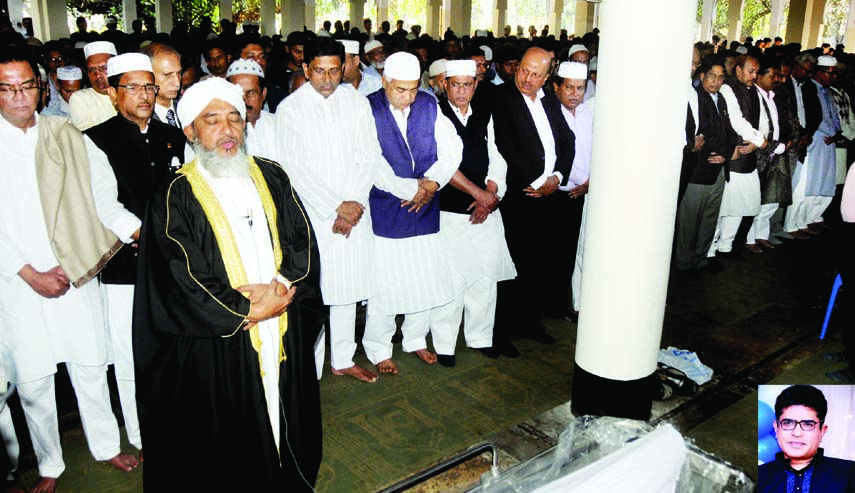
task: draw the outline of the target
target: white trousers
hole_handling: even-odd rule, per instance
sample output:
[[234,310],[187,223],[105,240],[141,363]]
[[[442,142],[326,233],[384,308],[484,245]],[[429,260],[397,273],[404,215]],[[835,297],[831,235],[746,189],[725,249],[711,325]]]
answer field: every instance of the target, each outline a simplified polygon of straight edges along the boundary
[[[0,402],[0,440],[2,440],[5,451],[10,463],[10,470],[5,480],[10,481],[14,479],[13,473],[17,470],[19,454],[19,445],[11,414],[9,408]],[[0,481],[4,481],[1,477]]]
[[[456,340],[456,332],[459,328],[459,324],[442,323],[441,320],[448,320],[448,316],[443,314],[453,301],[445,305],[413,313],[406,313],[402,329],[403,336],[402,347],[405,352],[413,352],[427,347],[426,336],[430,330],[435,345],[440,344],[443,350],[447,350],[449,342]],[[391,339],[396,330],[395,315],[382,314],[374,312],[370,301],[367,309],[365,333],[363,339],[363,344],[368,358],[374,365],[392,357],[392,346]],[[440,322],[432,325],[432,313],[435,309],[441,312],[435,316]],[[453,354],[454,343],[451,342],[452,352],[439,354]]]
[[770,204],[765,204],[761,205],[761,211],[755,218],[747,235],[747,244],[755,244],[757,239],[768,240],[770,235],[771,223],[770,221],[772,217],[779,208],[779,204],[775,203]]
[[[68,372],[77,397],[79,411],[84,432],[90,451],[95,459],[99,461],[108,460],[120,453],[119,429],[111,408],[106,366],[89,367],[67,363]],[[43,477],[56,478],[60,476],[65,468],[62,456],[56,404],[54,374],[38,380],[18,384],[18,392],[39,466],[39,474]]]
[[344,305],[331,305],[329,326],[330,331],[331,367],[336,370],[343,370],[349,368],[354,364],[353,357],[357,347],[355,340],[356,303]]
[[132,324],[134,289],[134,285],[103,284],[106,294],[106,308],[111,347],[117,384],[126,432],[130,443],[138,449],[142,449],[135,393],[134,363],[132,337]]
[[707,256],[714,257],[716,252],[728,253],[732,251],[732,245],[742,220],[742,216],[720,216],[716,228],[714,238]]
[[466,345],[472,348],[483,348],[492,346],[493,332],[495,318],[497,291],[497,282],[487,278],[483,278],[469,286],[459,293],[452,302],[431,310],[430,323],[433,346],[438,354],[449,355],[454,354],[462,316]]

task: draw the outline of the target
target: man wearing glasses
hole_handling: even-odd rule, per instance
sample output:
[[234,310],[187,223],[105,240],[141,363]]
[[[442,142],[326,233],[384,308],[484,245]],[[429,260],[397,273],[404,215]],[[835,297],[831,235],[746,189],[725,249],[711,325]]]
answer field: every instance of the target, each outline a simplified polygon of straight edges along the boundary
[[108,60],[117,54],[115,46],[111,43],[106,41],[97,41],[87,44],[84,48],[84,54],[86,58],[86,69],[91,87],[76,92],[69,101],[69,111],[72,122],[81,132],[107,120],[116,115],[116,111],[107,93],[109,85],[107,78],[107,66]]
[[775,460],[759,467],[758,481],[760,493],[785,492],[820,492],[827,493],[855,491],[855,462],[823,456],[823,450],[819,446],[829,427],[825,422],[828,406],[824,394],[818,389],[809,385],[794,385],[782,391],[776,399],[775,408],[776,419],[773,425],[781,452],[777,453]]
[[85,132],[86,150],[90,160],[92,188],[99,220],[125,244],[100,274],[107,296],[107,318],[120,400],[129,442],[138,449],[142,450],[136,407],[134,366],[131,330],[133,296],[137,270],[137,245],[141,223],[149,197],[157,185],[168,180],[174,170],[184,162],[186,140],[181,130],[164,122],[153,120],[152,115],[158,90],[149,56],[138,53],[128,53],[110,59],[107,65],[108,93],[118,110],[117,115]]

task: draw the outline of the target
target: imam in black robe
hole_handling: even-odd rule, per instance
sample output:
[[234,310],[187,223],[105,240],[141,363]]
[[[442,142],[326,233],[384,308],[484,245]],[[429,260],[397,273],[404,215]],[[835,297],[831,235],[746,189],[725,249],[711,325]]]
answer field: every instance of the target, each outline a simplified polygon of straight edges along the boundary
[[319,255],[310,223],[284,172],[277,164],[255,157],[275,203],[283,261],[279,272],[297,287],[295,298],[288,309],[288,328],[283,340],[286,358],[280,365],[280,449],[277,453],[268,414],[259,365],[259,357],[252,346],[249,332],[239,328],[250,309],[249,299],[230,287],[227,271],[212,228],[185,175],[179,175],[155,193],[151,199],[141,233],[138,279],[135,295],[133,334],[139,416],[145,452],[144,489],[148,492],[195,491],[241,491],[257,493],[277,491],[310,491],[308,484],[314,485],[321,460],[322,438],[319,390],[313,347],[326,317],[319,289]]

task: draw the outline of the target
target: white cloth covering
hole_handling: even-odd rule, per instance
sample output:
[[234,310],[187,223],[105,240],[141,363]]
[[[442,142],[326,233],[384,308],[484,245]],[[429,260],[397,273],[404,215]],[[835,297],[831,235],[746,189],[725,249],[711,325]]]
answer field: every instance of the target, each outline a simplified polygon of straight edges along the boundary
[[247,153],[253,156],[258,156],[270,160],[277,161],[277,142],[278,140],[277,135],[276,120],[274,115],[266,111],[262,110],[259,118],[254,125],[247,122],[246,127],[246,137],[245,141],[246,145]]
[[74,92],[69,101],[69,111],[72,123],[82,132],[103,122],[111,118],[116,115],[116,111],[108,95],[102,95],[98,93],[92,88],[87,88]]
[[[210,185],[229,221],[249,284],[269,283],[277,276],[269,230],[260,197],[250,176],[213,178],[203,166],[199,166],[200,173]],[[264,373],[262,377],[268,413],[275,441],[279,448],[280,411],[279,378],[279,352],[281,342],[278,317],[259,322],[258,327],[261,340],[261,368]]]

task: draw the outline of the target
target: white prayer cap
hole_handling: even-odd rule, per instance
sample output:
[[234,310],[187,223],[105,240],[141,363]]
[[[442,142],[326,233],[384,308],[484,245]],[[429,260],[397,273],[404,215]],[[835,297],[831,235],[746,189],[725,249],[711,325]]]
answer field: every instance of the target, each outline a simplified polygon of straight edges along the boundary
[[557,74],[560,78],[578,79],[583,80],[588,79],[588,66],[582,63],[574,62],[562,62],[559,66]]
[[116,56],[108,60],[107,67],[107,76],[111,77],[134,71],[144,71],[153,72],[151,61],[148,56],[140,53],[127,53],[122,55]]
[[405,52],[397,52],[387,58],[385,62],[384,76],[388,79],[393,80],[408,81],[419,80],[421,73],[421,67],[418,59],[412,54]]
[[465,76],[476,77],[476,64],[474,60],[453,60],[447,62],[445,73],[446,77]]
[[331,34],[327,31],[324,29],[320,29],[316,36],[319,37],[327,37],[327,38],[331,37]]
[[375,40],[370,40],[365,44],[364,51],[366,54],[375,49],[379,48],[383,48],[383,44],[379,41]]
[[65,66],[63,67],[58,67],[57,72],[57,79],[60,80],[72,81],[77,80],[83,80],[82,72],[80,68],[76,66]]
[[83,47],[85,59],[97,54],[109,54],[114,56],[118,54],[117,53],[115,46],[112,42],[106,41],[97,41],[88,43]]
[[817,66],[824,67],[835,67],[839,64],[835,57],[824,55],[817,58]]
[[492,58],[493,54],[492,50],[489,46],[483,45],[479,47],[485,54],[485,57],[488,62],[492,61]]
[[570,48],[568,53],[568,57],[572,56],[575,53],[580,51],[584,51],[588,52],[589,51],[584,45],[580,44],[575,44],[577,45],[574,45]]
[[359,54],[359,42],[352,40],[338,40],[344,47],[346,54],[357,55]]
[[446,68],[447,60],[443,59],[438,59],[431,64],[429,68],[429,77],[432,78],[438,75],[446,72]]
[[475,32],[475,36],[478,37],[487,37],[487,31],[485,30],[476,30]]
[[79,41],[74,44],[74,48],[75,50],[80,49],[84,49],[85,47],[88,43],[84,41]]
[[590,60],[589,65],[589,70],[592,71],[597,71],[598,63],[598,56],[595,56]]
[[745,46],[738,46],[735,51],[740,54],[746,54],[748,50]]
[[246,109],[243,97],[243,91],[239,85],[230,83],[222,78],[213,77],[197,83],[186,90],[177,107],[178,117],[185,127],[190,126],[199,115],[212,100],[219,99],[235,107],[240,114],[241,118],[246,119]]
[[238,59],[231,63],[227,71],[226,78],[229,78],[236,75],[253,75],[264,78],[264,73],[260,65],[256,61],[248,59]]

